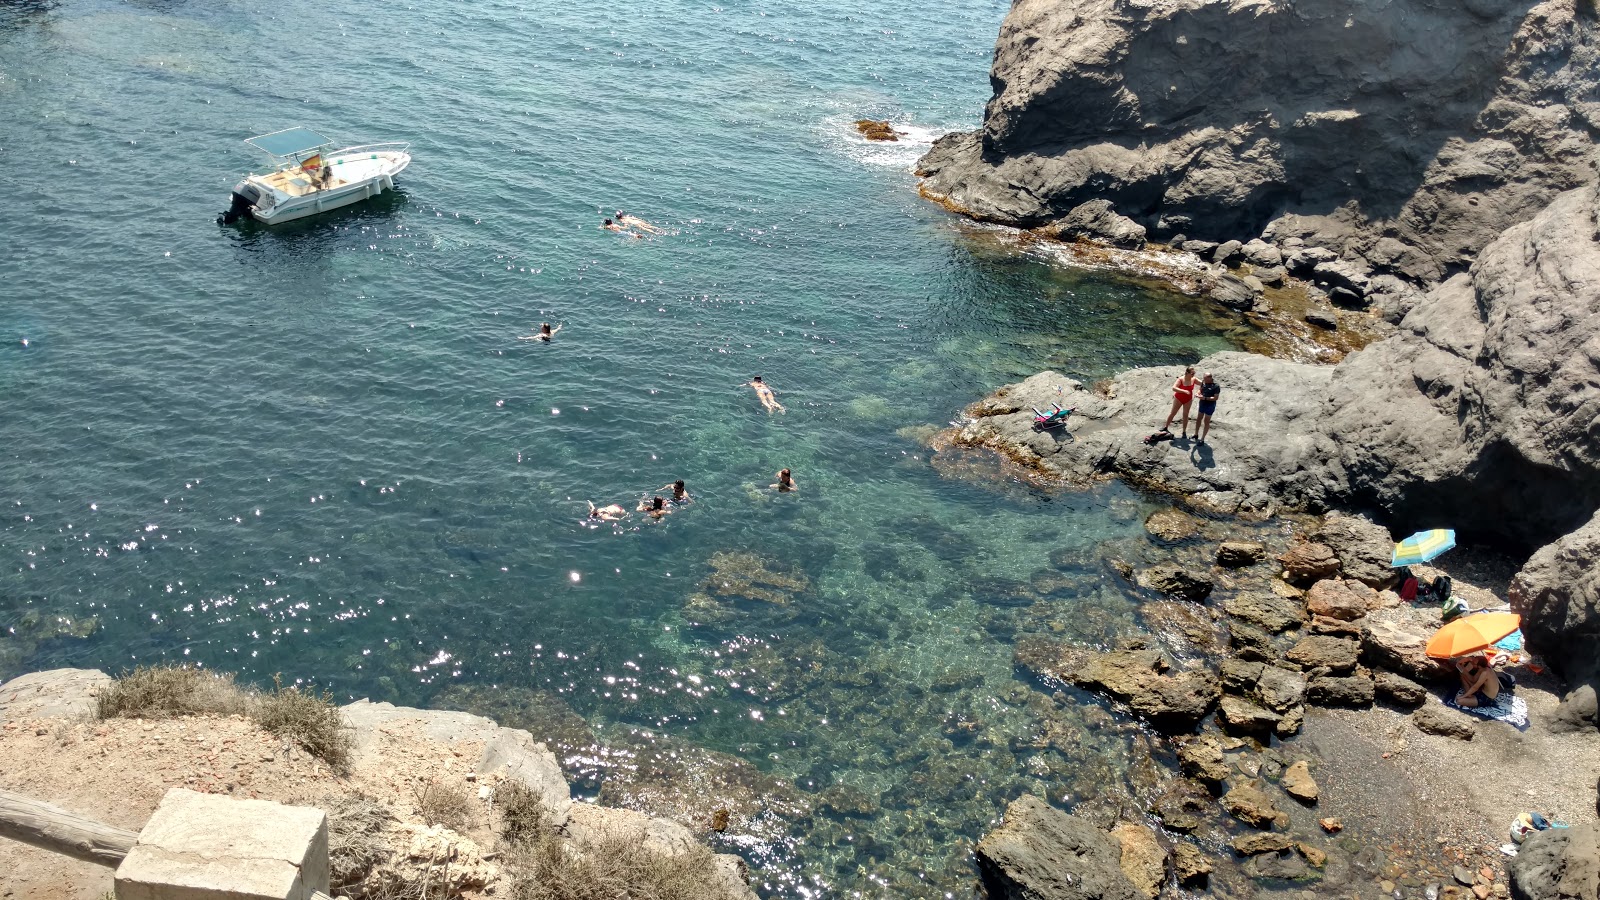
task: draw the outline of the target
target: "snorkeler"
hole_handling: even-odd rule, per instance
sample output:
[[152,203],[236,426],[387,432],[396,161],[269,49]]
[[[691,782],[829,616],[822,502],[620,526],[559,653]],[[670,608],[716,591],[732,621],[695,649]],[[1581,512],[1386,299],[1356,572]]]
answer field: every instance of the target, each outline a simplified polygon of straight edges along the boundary
[[622,225],[636,228],[655,235],[665,234],[664,230],[638,217],[627,214],[621,210],[617,210],[614,217],[616,222]]
[[605,230],[627,235],[635,238],[642,239],[643,235],[629,231],[620,224],[607,217],[601,227]]
[[772,488],[780,492],[791,492],[797,490],[797,485],[793,479],[790,468],[783,468],[776,475],[778,481],[770,486]]
[[535,340],[547,342],[551,341],[556,333],[560,331],[563,326],[557,325],[553,327],[548,323],[541,323],[539,330],[534,334],[526,336],[518,336],[517,340],[523,340],[528,341]]
[[659,519],[673,511],[665,506],[665,499],[658,495],[652,498],[641,500],[638,507],[639,511],[644,512],[654,518]]
[[618,521],[624,519],[628,514],[626,509],[620,505],[615,503],[600,507],[596,507],[592,501],[588,501],[589,511],[589,518],[610,522]]
[[785,407],[777,401],[771,388],[765,383],[760,375],[755,375],[747,385],[753,388],[764,408],[769,411],[786,412]]
[[691,496],[687,493],[684,480],[679,479],[668,485],[664,486],[659,490],[667,490],[669,487],[672,491],[670,502],[676,505],[681,505],[692,501]]

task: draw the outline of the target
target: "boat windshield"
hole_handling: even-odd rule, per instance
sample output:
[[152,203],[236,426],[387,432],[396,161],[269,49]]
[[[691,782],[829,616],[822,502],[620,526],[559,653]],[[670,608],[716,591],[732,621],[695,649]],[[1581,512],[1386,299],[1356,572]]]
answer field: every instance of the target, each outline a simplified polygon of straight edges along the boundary
[[298,127],[246,139],[247,143],[275,157],[297,157],[330,145],[330,141],[322,135],[303,127]]

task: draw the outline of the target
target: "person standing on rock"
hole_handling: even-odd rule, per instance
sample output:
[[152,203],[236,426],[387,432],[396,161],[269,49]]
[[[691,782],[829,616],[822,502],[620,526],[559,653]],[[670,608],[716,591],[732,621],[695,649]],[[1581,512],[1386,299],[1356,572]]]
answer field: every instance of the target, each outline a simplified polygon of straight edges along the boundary
[[1206,372],[1202,378],[1199,386],[1200,398],[1196,423],[1197,433],[1197,443],[1205,444],[1221,388],[1215,381],[1212,373]]
[[1194,367],[1188,366],[1175,382],[1173,388],[1174,400],[1168,416],[1162,428],[1162,432],[1169,432],[1173,420],[1181,410],[1183,435],[1186,439],[1190,413],[1190,408],[1197,383]]

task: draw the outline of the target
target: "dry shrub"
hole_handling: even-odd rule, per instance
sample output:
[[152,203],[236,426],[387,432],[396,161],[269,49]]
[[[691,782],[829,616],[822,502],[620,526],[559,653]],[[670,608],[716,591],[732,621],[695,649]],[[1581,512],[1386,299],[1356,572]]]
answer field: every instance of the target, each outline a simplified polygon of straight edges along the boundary
[[388,809],[365,794],[336,798],[317,804],[324,809],[328,817],[330,880],[331,893],[361,900],[366,896],[363,883],[374,868],[387,860],[392,851],[382,832],[398,821]]
[[267,732],[295,742],[336,769],[345,768],[353,742],[330,692],[320,694],[295,687],[284,688],[276,677],[274,691],[264,694],[237,686],[232,675],[179,666],[165,665],[134,668],[97,694],[98,718],[165,718],[196,715],[247,715]]
[[550,833],[518,848],[508,858],[516,873],[512,900],[715,900],[724,896],[715,879],[713,853],[700,844],[676,856],[665,856],[645,847],[636,834],[609,834],[593,842],[574,845]]
[[464,786],[445,783],[435,779],[413,785],[413,796],[420,815],[428,826],[440,825],[459,833],[465,832],[472,824],[476,801]]
[[168,665],[135,668],[97,693],[97,714],[100,719],[121,717],[158,719],[194,715],[218,715],[247,714],[252,706],[250,693],[236,686],[232,674],[206,672],[199,669]]
[[326,762],[337,771],[347,768],[353,741],[331,693],[325,692],[319,694],[309,688],[303,691],[295,685],[284,689],[279,678],[274,676],[275,687],[272,692],[259,697],[253,716],[263,729],[282,738],[295,741],[308,752]]
[[500,836],[504,842],[514,845],[526,845],[550,833],[549,811],[538,794],[522,782],[513,779],[505,782],[496,789],[494,799],[500,811],[502,825]]

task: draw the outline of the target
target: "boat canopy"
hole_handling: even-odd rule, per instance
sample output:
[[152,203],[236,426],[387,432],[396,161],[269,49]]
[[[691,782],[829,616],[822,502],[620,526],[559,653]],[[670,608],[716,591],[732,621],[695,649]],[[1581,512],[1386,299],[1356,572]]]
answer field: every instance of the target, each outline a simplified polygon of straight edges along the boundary
[[327,138],[305,127],[296,127],[247,139],[245,142],[275,157],[294,157],[331,145]]

